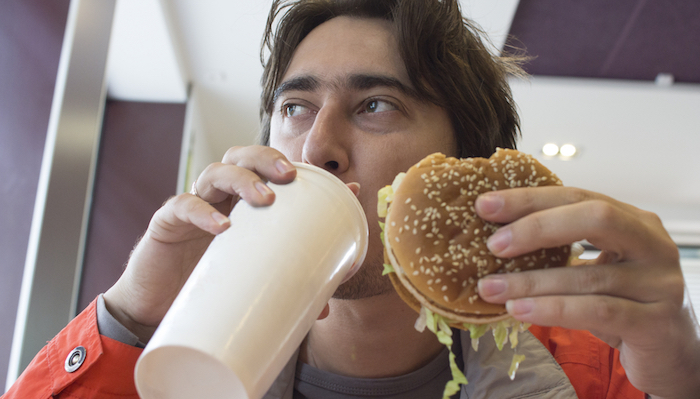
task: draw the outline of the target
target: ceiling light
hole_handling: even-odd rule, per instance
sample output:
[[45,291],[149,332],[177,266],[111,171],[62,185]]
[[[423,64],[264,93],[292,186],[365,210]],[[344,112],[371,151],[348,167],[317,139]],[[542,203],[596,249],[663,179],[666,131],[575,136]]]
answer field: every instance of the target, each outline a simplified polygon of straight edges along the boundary
[[668,87],[673,85],[674,83],[674,75],[669,73],[660,73],[656,76],[655,81],[656,85],[664,87]]
[[544,155],[549,156],[556,156],[559,152],[559,146],[553,143],[548,143],[543,146],[542,151]]
[[577,149],[574,145],[570,144],[563,144],[559,150],[559,153],[564,157],[571,157],[575,155],[577,151]]

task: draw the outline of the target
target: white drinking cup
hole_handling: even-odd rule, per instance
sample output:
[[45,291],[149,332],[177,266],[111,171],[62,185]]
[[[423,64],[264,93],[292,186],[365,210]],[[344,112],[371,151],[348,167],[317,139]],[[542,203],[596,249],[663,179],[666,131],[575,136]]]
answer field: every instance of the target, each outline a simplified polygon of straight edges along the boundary
[[277,196],[272,206],[254,208],[241,200],[230,214],[231,227],[215,238],[192,273],[138,360],[135,371],[135,381],[140,396],[144,399],[238,398],[255,399],[262,397],[298,347],[338,286],[354,274],[363,262],[367,250],[368,228],[364,212],[357,198],[345,184],[322,168],[296,162],[297,178],[291,183],[282,185],[268,184]]

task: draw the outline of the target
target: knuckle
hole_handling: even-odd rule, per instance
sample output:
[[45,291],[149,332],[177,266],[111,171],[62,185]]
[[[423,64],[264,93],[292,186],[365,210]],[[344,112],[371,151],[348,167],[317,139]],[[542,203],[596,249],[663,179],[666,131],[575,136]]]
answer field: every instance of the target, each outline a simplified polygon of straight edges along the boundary
[[189,211],[190,208],[198,199],[191,194],[187,193],[183,193],[169,198],[154,214],[151,220],[151,224],[159,220],[170,220],[173,218],[179,218],[182,213]]
[[188,202],[191,202],[190,197],[194,197],[192,194],[184,193],[172,197],[168,200],[165,202],[164,206],[169,206],[173,208],[177,208],[181,207]]
[[667,278],[664,287],[664,292],[666,292],[672,304],[679,307],[683,305],[685,299],[686,289],[686,284],[681,272]]
[[[522,191],[522,197],[518,199],[521,200],[521,205],[528,213],[532,212],[537,208],[536,201],[536,188],[531,189],[526,189]],[[508,201],[505,202],[508,204]]]
[[661,250],[665,257],[674,266],[680,265],[681,256],[678,248],[674,242],[669,238],[664,241],[663,247]]
[[172,203],[173,208],[181,211],[190,212],[198,208],[203,204],[207,204],[206,201],[192,194],[188,193],[183,193],[173,197],[168,203]]
[[641,218],[647,222],[647,223],[652,225],[663,226],[662,220],[656,213],[640,209],[638,212],[639,212],[640,218]]
[[165,208],[165,207],[170,205],[170,203],[177,200],[177,196],[178,197],[182,195],[187,195],[183,193],[184,194],[177,195],[173,195],[171,196],[162,203],[160,209],[158,210]]
[[677,245],[667,233],[663,229],[663,234],[660,238],[656,240],[658,247],[656,250],[661,257],[666,260],[667,264],[673,267],[678,267],[680,264],[681,257],[679,249]]
[[225,153],[223,157],[223,162],[225,163],[229,163],[226,161],[230,160],[235,159],[244,147],[240,146],[233,146],[228,149]]
[[202,172],[200,174],[198,178],[199,179],[206,175],[212,174],[215,169],[219,168],[223,164],[219,162],[215,162],[206,166]]
[[580,272],[576,280],[578,292],[591,292],[596,293],[607,292],[610,285],[614,285],[617,278],[617,273],[614,272],[614,269],[606,268],[595,266],[590,266],[578,269]]
[[198,198],[193,195],[185,193],[175,197],[173,203],[173,208],[187,214],[194,212],[197,208],[200,202],[204,201]]
[[572,187],[568,187],[566,191],[566,196],[569,203],[578,203],[587,201],[593,198],[592,194],[588,191],[580,188]]
[[600,200],[594,200],[590,202],[590,217],[598,224],[604,226],[608,226],[615,225],[618,218],[618,209],[614,206],[606,201]]
[[558,300],[547,301],[547,307],[549,310],[549,317],[555,320],[564,320],[567,315],[567,307],[564,301]]
[[599,322],[607,325],[616,321],[619,321],[619,314],[614,303],[609,297],[600,297],[594,301],[593,308],[593,313],[596,318]]
[[519,287],[519,293],[516,293],[520,296],[530,296],[537,293],[538,285],[537,283],[538,279],[530,273],[524,272],[526,273],[521,273],[521,283]]
[[[540,212],[536,214],[533,214],[531,218],[530,217],[529,230],[530,230],[528,236],[531,237],[541,237],[546,230],[545,223]],[[515,237],[518,237],[519,235],[514,234]]]

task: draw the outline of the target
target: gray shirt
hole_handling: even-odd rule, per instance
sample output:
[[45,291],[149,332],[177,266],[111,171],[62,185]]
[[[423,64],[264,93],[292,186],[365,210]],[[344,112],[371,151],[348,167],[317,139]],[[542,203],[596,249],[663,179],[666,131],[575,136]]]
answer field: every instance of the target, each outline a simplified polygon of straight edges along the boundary
[[[297,361],[295,377],[293,399],[353,399],[357,398],[414,399],[420,399],[441,398],[445,385],[451,378],[448,357],[448,351],[446,347],[439,355],[426,365],[415,371],[402,376],[386,378],[353,378],[342,376],[321,370]],[[459,360],[461,357],[461,345],[458,339],[452,349]],[[454,398],[460,397],[457,393]]]

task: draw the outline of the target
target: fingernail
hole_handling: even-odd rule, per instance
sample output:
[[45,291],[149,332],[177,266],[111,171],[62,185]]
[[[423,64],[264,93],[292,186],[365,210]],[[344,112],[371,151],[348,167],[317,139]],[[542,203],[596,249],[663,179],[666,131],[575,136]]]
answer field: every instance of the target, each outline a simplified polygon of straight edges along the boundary
[[273,194],[272,190],[266,185],[265,184],[261,182],[256,182],[255,186],[257,190],[261,195],[266,196]]
[[276,161],[276,167],[279,172],[283,174],[285,174],[293,170],[294,168],[292,164],[285,160],[281,159],[280,159]]
[[222,214],[217,212],[213,212],[211,216],[214,221],[219,225],[222,226],[227,224],[231,222],[230,221],[229,218]]
[[503,293],[506,289],[506,282],[502,279],[498,277],[490,277],[488,278],[484,278],[479,280],[478,284],[479,294],[483,297],[489,297],[498,295]]
[[352,183],[348,183],[347,185],[356,196],[359,195],[361,187],[359,183],[355,182],[350,182]]
[[499,230],[489,238],[487,242],[487,246],[491,252],[497,255],[503,252],[510,244],[512,240],[512,233],[508,228]]
[[529,313],[533,310],[534,306],[534,300],[528,298],[524,298],[526,299],[508,300],[506,303],[506,309],[508,313],[514,316],[521,316]]
[[478,197],[475,204],[476,210],[479,215],[486,216],[493,214],[501,210],[504,204],[504,200],[502,196],[497,194],[489,193],[488,194],[484,194]]

